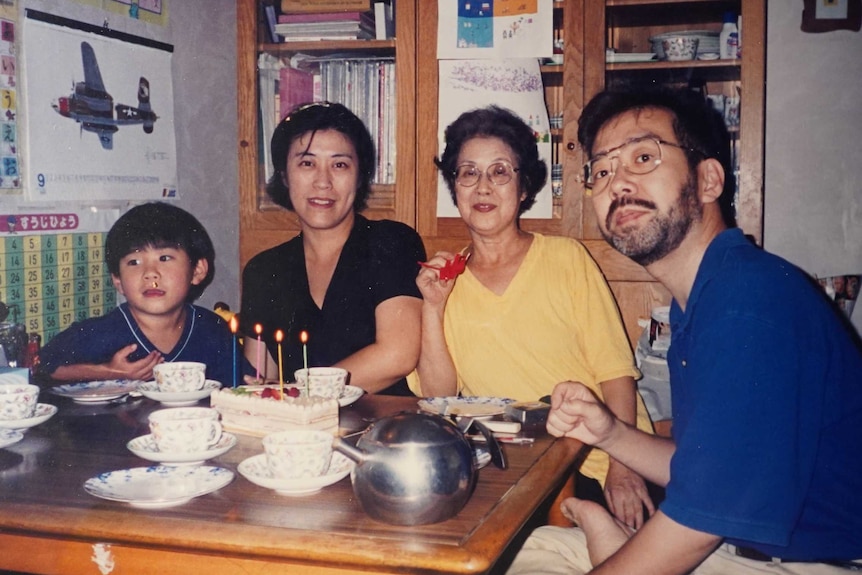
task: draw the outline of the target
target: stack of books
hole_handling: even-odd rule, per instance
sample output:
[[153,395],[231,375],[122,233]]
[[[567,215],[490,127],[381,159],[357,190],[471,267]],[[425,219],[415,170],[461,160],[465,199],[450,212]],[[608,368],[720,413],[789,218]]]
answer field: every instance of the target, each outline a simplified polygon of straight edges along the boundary
[[356,12],[347,12],[284,14],[279,15],[275,27],[275,32],[287,41],[332,40],[357,39],[371,39],[376,37],[375,26],[375,20],[373,12]]

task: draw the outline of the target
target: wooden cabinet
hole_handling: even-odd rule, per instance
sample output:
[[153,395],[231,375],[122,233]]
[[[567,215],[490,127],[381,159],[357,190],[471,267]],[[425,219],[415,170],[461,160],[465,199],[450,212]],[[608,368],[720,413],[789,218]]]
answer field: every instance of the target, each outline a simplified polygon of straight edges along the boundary
[[398,0],[397,6],[395,38],[388,40],[313,41],[267,44],[260,0],[237,0],[237,76],[240,219],[240,264],[243,268],[249,259],[263,250],[286,241],[299,232],[298,222],[293,214],[271,203],[265,194],[262,146],[268,146],[271,134],[263,134],[260,127],[259,108],[258,57],[262,52],[286,59],[297,53],[313,55],[349,53],[355,55],[394,57],[396,81],[395,91],[397,156],[396,161],[396,184],[373,186],[366,216],[375,219],[388,218],[415,225],[415,175],[414,152],[416,144],[416,61],[415,47],[417,23],[416,16],[416,0]]
[[[564,39],[564,65],[541,67],[550,114],[563,113],[562,128],[553,130],[553,161],[562,163],[562,193],[554,199],[553,218],[545,220],[522,219],[522,227],[529,231],[569,236],[582,240],[601,267],[617,299],[629,337],[634,346],[642,330],[637,320],[649,318],[651,308],[669,303],[670,294],[641,267],[611,248],[599,234],[594,212],[577,178],[585,159],[577,142],[577,121],[590,98],[605,87],[629,83],[646,86],[655,84],[686,85],[696,83],[712,93],[740,94],[740,125],[733,135],[739,158],[739,190],[737,202],[738,225],[759,242],[762,235],[762,206],[765,1],[726,1],[704,0],[668,1],[648,0],[569,0],[554,2],[555,36]],[[437,171],[431,159],[438,154],[437,129],[436,2],[422,3],[419,7],[418,56],[417,143],[417,227],[430,254],[439,249],[458,250],[469,240],[460,219],[436,217]],[[605,49],[611,47],[623,52],[650,52],[649,37],[669,30],[720,29],[724,12],[730,10],[742,14],[743,28],[742,59],[735,61],[708,61],[605,64]]]

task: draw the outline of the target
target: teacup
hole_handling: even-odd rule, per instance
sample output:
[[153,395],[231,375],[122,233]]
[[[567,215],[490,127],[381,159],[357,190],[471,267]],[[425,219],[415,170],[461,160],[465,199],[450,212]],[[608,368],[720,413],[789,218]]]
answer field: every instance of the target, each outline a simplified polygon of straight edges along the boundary
[[206,451],[214,447],[221,437],[222,429],[219,419],[219,412],[215,409],[203,407],[182,407],[157,410],[149,415],[149,426],[154,439],[160,451],[174,453],[196,453]]
[[26,383],[0,383],[0,420],[5,420],[9,421],[14,420],[27,419],[33,417],[37,406],[37,401],[40,389],[38,386]]
[[287,479],[293,479],[311,477],[318,477],[324,475],[328,469],[332,452],[333,434],[324,431],[296,429],[277,432],[266,435],[262,441],[266,455],[267,465],[273,477]]
[[205,363],[195,362],[167,362],[156,365],[153,369],[154,377],[160,391],[176,393],[189,392],[200,390],[204,387],[206,367]]
[[299,369],[294,372],[295,379],[298,383],[301,390],[305,388],[307,382],[310,397],[319,397],[329,399],[338,399],[342,394],[348,378],[348,371],[342,368],[332,367],[313,367],[305,369]]

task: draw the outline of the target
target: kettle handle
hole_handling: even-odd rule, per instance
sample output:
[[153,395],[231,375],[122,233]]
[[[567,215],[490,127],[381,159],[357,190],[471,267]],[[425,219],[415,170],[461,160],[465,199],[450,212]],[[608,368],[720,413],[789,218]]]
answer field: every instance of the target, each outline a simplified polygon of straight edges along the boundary
[[472,424],[485,438],[491,459],[495,466],[501,469],[507,469],[508,466],[506,457],[501,445],[497,440],[490,429],[480,421],[474,420]]

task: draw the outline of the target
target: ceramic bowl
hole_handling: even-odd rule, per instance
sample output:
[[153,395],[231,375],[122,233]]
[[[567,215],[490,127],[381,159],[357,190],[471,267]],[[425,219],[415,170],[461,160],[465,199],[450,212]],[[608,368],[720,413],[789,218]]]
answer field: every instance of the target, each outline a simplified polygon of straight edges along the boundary
[[699,41],[699,38],[688,36],[674,36],[662,40],[662,45],[665,56],[668,61],[680,61],[693,60],[696,58]]

